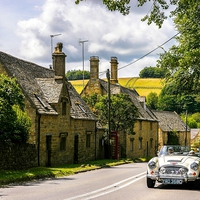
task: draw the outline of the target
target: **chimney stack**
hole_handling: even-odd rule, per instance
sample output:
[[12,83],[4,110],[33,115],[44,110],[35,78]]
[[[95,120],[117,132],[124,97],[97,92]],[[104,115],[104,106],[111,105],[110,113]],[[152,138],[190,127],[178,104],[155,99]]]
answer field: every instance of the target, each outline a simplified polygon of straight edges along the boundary
[[110,82],[113,84],[117,84],[118,82],[118,64],[117,57],[111,57],[111,62],[110,60],[111,66],[111,77]]
[[97,56],[91,56],[90,59],[90,79],[92,82],[96,82],[99,78],[99,57]]
[[142,105],[145,110],[146,110],[146,97],[144,96],[139,96],[137,97],[141,105]]
[[52,53],[53,64],[53,68],[55,72],[55,76],[63,76],[61,77],[65,78],[65,59],[66,55],[62,52],[63,44],[61,43],[57,43],[57,47],[56,45],[53,55]]

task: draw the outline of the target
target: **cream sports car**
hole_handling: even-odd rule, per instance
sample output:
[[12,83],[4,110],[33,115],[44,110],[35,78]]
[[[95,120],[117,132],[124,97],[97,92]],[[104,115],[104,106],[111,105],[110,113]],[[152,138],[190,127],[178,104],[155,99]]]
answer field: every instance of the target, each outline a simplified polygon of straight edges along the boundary
[[163,146],[159,152],[157,157],[152,158],[148,163],[147,168],[147,187],[152,189],[155,185],[156,181],[157,181],[163,184],[182,184],[191,182],[196,184],[197,182],[199,185],[200,173],[200,159],[199,154],[194,152],[195,151],[188,151],[191,150],[187,147],[169,145],[171,146]]

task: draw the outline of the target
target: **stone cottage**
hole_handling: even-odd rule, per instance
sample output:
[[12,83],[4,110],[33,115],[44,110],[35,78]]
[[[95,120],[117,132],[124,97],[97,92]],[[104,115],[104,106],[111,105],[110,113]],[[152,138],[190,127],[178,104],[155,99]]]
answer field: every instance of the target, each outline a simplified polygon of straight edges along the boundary
[[186,125],[180,117],[176,112],[166,111],[157,111],[153,110],[153,112],[158,119],[159,121],[159,128],[158,132],[159,136],[159,147],[160,147],[166,144],[170,144],[173,139],[177,140],[177,144],[179,144],[183,146],[190,146],[190,141],[191,137],[190,132],[190,127]]
[[[145,101],[145,97],[141,97],[134,89],[130,89],[123,87],[118,84],[118,74],[117,76],[118,68],[118,62],[116,57],[111,57],[111,66],[110,93],[112,94],[123,93],[129,95],[133,103],[138,109],[139,113],[139,117],[137,118],[135,123],[134,128],[135,135],[129,135],[122,132],[118,133],[119,137],[119,143],[120,157],[126,157],[131,158],[151,156],[155,156],[157,150],[158,142],[158,121],[156,117],[152,111],[147,107]],[[81,96],[94,94],[94,93],[102,95],[108,95],[108,83],[102,79],[99,78],[99,57],[93,55],[90,59],[90,78],[86,85],[81,93]]]
[[26,112],[31,117],[32,123],[30,135],[28,143],[35,144],[38,153],[37,154],[38,166],[50,166],[68,163],[79,163],[83,161],[93,160],[100,156],[102,150],[99,141],[101,137],[99,134],[97,126],[97,119],[70,83],[65,79],[65,61],[66,55],[62,51],[62,43],[58,43],[52,56],[53,62],[53,69],[48,69],[37,65],[14,57],[3,52],[0,52],[0,72],[11,77],[16,77],[18,83],[22,90],[25,97]]

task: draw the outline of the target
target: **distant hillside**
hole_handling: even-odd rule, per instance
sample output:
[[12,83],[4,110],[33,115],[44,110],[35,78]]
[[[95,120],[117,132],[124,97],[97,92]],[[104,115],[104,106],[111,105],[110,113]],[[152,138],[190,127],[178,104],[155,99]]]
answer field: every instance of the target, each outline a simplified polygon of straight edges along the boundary
[[[162,80],[158,78],[145,78],[133,77],[131,78],[118,78],[119,84],[122,86],[132,89],[134,88],[139,94],[141,96],[146,96],[151,92],[155,92],[159,95],[160,92],[163,86]],[[73,80],[75,81],[70,81],[78,93],[79,93],[79,95],[83,88],[83,80]],[[89,80],[84,80],[84,85],[86,85],[88,81]],[[108,79],[103,79],[106,80]]]

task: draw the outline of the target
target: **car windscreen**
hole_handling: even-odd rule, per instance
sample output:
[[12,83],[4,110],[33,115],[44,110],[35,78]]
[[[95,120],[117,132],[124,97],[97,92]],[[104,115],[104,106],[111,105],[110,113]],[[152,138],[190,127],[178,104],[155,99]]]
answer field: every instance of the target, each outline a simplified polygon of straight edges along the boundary
[[173,153],[173,154],[178,155],[187,155],[190,150],[190,148],[186,146],[178,146],[172,145],[174,146],[170,145],[172,146],[163,146],[160,151],[158,155],[159,156],[164,155],[168,155],[169,153],[169,149],[172,149]]

